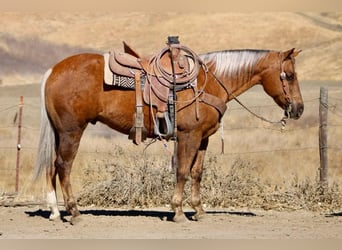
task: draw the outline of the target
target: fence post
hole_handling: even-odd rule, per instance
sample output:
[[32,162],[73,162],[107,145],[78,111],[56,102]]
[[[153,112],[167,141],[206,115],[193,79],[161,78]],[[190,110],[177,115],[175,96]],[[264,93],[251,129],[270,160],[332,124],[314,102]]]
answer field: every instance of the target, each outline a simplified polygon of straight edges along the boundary
[[320,183],[323,187],[327,187],[328,185],[328,145],[327,138],[328,108],[328,87],[323,85],[320,89],[320,95],[319,116],[319,142],[320,162],[320,166],[319,170],[320,174]]
[[21,141],[21,135],[22,119],[23,101],[23,96],[20,96],[19,105],[18,125],[18,132],[17,149],[16,167],[16,177],[15,188],[15,192],[18,192],[19,186],[19,171],[20,159]]

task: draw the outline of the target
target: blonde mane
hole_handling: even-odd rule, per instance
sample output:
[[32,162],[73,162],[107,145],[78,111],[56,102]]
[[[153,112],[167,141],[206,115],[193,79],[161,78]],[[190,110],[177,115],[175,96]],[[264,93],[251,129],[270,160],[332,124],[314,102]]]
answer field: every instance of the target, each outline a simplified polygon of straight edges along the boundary
[[232,79],[238,79],[242,76],[244,76],[244,79],[251,77],[253,73],[255,65],[270,51],[266,50],[226,50],[224,51],[212,52],[205,54],[200,55],[201,59],[206,63],[208,67],[215,66],[215,70],[214,73],[218,76],[226,76]]

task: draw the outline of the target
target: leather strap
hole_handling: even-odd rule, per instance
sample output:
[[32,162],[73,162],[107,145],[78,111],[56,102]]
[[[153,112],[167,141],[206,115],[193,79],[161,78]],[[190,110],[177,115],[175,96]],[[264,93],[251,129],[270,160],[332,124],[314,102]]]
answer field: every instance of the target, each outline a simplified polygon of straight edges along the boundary
[[203,92],[199,99],[199,101],[209,105],[213,107],[218,111],[220,115],[220,119],[222,118],[227,108],[227,106],[225,102],[219,98],[213,95],[209,94],[205,92]]
[[146,139],[146,130],[144,127],[144,120],[143,105],[141,88],[140,79],[140,74],[139,72],[135,72],[135,80],[136,90],[135,88],[136,96],[136,106],[135,119],[134,126],[131,130],[130,133],[129,138],[132,139],[134,143],[138,145],[143,141]]

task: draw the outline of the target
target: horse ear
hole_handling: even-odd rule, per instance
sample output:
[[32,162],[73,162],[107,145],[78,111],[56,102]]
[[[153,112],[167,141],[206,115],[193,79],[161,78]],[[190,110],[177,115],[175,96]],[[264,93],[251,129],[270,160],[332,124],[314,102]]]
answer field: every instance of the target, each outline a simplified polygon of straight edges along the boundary
[[295,48],[292,48],[292,49],[282,52],[283,58],[283,60],[290,59],[291,57],[295,57],[303,50],[299,50],[295,51]]
[[292,49],[282,52],[282,54],[283,60],[290,59],[291,54],[294,52],[295,48],[292,48]]
[[297,51],[293,51],[292,55],[290,56],[295,57],[301,52],[303,51],[301,50],[295,50]]

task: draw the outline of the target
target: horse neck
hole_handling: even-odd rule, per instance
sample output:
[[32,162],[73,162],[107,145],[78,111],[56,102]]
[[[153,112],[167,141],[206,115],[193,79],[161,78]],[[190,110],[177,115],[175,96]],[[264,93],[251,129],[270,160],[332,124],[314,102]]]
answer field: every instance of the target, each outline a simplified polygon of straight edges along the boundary
[[269,51],[257,50],[240,50],[236,51],[227,51],[211,53],[201,57],[207,62],[208,70],[214,74],[214,80],[218,83],[215,89],[217,93],[216,96],[223,98],[227,102],[238,96],[260,82],[261,78],[261,72],[265,69],[264,60],[261,59],[268,57]]

